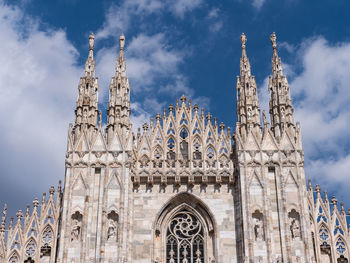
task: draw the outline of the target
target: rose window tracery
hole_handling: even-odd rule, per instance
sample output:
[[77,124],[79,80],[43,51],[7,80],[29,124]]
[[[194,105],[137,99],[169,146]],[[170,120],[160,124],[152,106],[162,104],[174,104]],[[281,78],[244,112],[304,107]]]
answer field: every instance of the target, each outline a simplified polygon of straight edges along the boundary
[[203,263],[205,258],[204,249],[204,232],[203,227],[201,223],[197,217],[192,213],[186,210],[177,213],[170,222],[167,229],[166,252],[166,263]]

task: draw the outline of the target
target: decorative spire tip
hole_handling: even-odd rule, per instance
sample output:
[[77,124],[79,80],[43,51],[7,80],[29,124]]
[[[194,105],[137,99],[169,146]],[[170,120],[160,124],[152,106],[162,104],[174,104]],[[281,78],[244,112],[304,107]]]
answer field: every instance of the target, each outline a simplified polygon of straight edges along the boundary
[[120,41],[119,42],[121,51],[124,47],[125,43],[125,37],[123,33],[120,35]]
[[240,38],[242,49],[245,49],[245,43],[247,42],[247,38],[244,33],[242,33]]
[[273,49],[276,49],[277,48],[277,44],[276,40],[277,40],[275,32],[273,32],[270,37],[270,38],[272,45]]
[[94,42],[95,36],[94,38],[94,33],[91,33],[89,37],[89,50],[93,50],[94,48]]

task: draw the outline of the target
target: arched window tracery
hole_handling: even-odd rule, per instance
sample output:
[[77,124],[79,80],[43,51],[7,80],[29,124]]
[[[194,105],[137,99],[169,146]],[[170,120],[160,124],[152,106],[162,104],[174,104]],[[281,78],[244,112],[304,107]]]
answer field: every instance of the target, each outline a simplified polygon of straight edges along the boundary
[[343,239],[344,238],[338,237],[336,243],[336,249],[337,253],[343,255],[345,253],[346,249],[345,243]]
[[37,247],[37,246],[34,240],[33,239],[29,239],[31,240],[26,244],[25,251],[26,256],[31,257],[33,257],[35,254]]
[[46,244],[50,244],[53,238],[53,232],[51,227],[50,226],[46,226],[42,234],[42,239],[45,245]]
[[327,242],[329,238],[329,232],[327,228],[322,224],[319,230],[319,237],[322,242]]
[[204,263],[205,257],[204,244],[205,240],[204,235],[204,227],[198,217],[190,211],[184,209],[174,215],[170,221],[168,225],[167,231],[166,246],[166,262],[173,263],[180,263],[184,262],[191,263]]
[[199,138],[195,138],[195,140],[193,142],[193,160],[201,160],[202,158],[202,150],[201,143]]
[[19,263],[19,258],[17,254],[15,253],[13,253],[9,259],[8,262],[11,263]]

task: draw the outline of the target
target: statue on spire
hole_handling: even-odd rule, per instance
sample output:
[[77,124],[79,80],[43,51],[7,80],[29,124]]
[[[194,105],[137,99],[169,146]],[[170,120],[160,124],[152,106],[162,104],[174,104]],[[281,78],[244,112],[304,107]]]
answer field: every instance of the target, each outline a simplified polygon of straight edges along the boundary
[[276,49],[277,48],[277,44],[276,40],[277,40],[275,32],[273,32],[270,37],[270,38],[272,45],[273,49]]
[[120,42],[119,40],[120,48],[122,51],[124,49],[125,41],[125,37],[123,33],[122,33],[120,37]]
[[93,50],[94,48],[94,40],[95,36],[94,38],[94,33],[91,33],[89,37],[89,50]]
[[240,38],[241,42],[242,49],[245,49],[245,44],[247,40],[247,39],[244,33],[242,33]]

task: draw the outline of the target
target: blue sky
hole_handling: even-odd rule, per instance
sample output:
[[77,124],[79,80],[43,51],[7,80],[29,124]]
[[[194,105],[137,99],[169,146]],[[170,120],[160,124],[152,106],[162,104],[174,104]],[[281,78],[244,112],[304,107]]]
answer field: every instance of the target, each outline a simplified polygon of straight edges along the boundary
[[55,0],[0,0],[0,124],[0,179],[0,205],[8,203],[10,212],[13,216],[16,209],[25,209],[25,205],[64,177],[64,161],[68,123],[74,121],[73,115],[78,83],[88,51],[88,36],[93,31],[96,36],[95,53],[100,89],[100,106],[105,116],[109,82],[114,73],[119,35],[123,32],[126,37],[127,70],[130,79],[133,121],[138,126],[172,103],[184,93],[197,103],[226,124],[234,128],[236,107],[235,79],[239,72],[239,60],[241,53],[239,37],[244,31],[248,39],[247,51],[258,86],[262,110],[267,108],[267,78],[271,71],[272,50],[269,37],[272,32],[276,32],[279,46],[279,50],[290,85],[295,109],[295,119],[300,121],[304,140],[306,176],[326,190],[350,207],[349,177],[350,165],[350,24],[347,12],[350,8],[350,2],[345,0],[330,1],[272,0],[238,0],[216,1],[194,0],[137,0],[105,1]]

